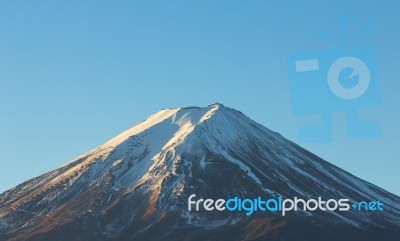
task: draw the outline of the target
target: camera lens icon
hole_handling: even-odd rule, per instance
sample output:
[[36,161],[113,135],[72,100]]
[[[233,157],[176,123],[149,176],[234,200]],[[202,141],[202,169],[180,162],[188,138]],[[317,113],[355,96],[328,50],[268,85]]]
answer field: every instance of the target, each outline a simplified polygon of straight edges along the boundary
[[[364,62],[358,58],[350,56],[345,56],[347,57],[342,57],[334,61],[330,67],[327,73],[327,79],[329,87],[334,94],[340,98],[349,100],[358,98],[364,94],[367,90],[369,86],[370,82],[370,72],[368,68]],[[357,75],[358,75],[358,81],[356,85],[350,88],[343,86],[340,80],[340,73],[347,68],[351,68],[353,71],[349,78],[350,79]]]
[[318,123],[310,123],[303,126],[299,132],[299,140],[306,142],[329,142],[333,140],[333,113],[340,111],[346,113],[346,132],[348,137],[357,138],[375,138],[380,136],[380,128],[378,124],[372,121],[364,119],[359,115],[359,111],[375,107],[381,103],[381,96],[379,88],[379,79],[377,74],[376,53],[374,46],[359,46],[357,47],[343,49],[339,48],[306,53],[295,54],[288,57],[288,70],[289,84],[291,92],[291,100],[294,114],[300,116],[319,115],[321,119]]

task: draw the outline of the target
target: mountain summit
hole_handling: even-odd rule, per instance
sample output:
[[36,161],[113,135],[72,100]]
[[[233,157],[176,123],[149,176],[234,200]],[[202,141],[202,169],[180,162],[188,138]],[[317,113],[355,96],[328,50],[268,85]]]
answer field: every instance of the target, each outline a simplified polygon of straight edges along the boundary
[[[358,178],[325,161],[278,134],[253,121],[240,112],[217,103],[204,108],[192,107],[161,110],[111,140],[53,171],[30,180],[0,195],[0,240],[223,240],[400,240],[400,198],[372,184]],[[310,198],[340,199],[347,198],[352,202],[380,200],[384,205],[384,210],[374,212],[351,209],[347,212],[325,211],[295,211],[284,217],[272,212],[257,212],[247,217],[244,212],[188,211],[188,197],[195,193],[198,198],[228,199],[233,197]]]

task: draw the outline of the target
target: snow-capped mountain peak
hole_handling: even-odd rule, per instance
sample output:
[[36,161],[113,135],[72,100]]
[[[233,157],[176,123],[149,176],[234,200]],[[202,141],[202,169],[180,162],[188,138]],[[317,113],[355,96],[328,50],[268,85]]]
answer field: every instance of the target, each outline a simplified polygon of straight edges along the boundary
[[159,228],[160,222],[169,229],[179,227],[216,229],[227,225],[234,228],[236,223],[252,221],[241,213],[223,213],[191,212],[187,210],[187,198],[194,193],[201,198],[229,198],[233,196],[246,196],[250,198],[260,196],[270,197],[347,198],[352,201],[369,200],[379,200],[385,203],[385,210],[378,214],[372,213],[363,214],[354,210],[345,213],[329,212],[296,212],[293,217],[324,226],[340,224],[359,229],[372,226],[389,228],[397,227],[400,222],[400,198],[350,174],[316,156],[278,134],[253,121],[239,111],[216,103],[203,108],[191,107],[161,110],[100,146],[53,171],[28,181],[0,195],[0,236],[17,240],[48,238],[42,231],[46,229],[50,233],[77,227],[78,233],[85,233],[91,238],[130,240],[121,238],[131,235],[138,237]]

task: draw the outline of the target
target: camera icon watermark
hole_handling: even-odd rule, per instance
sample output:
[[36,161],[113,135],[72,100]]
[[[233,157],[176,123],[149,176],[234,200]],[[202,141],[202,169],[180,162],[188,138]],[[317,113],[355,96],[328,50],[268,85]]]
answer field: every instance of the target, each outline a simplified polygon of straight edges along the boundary
[[359,46],[351,48],[339,48],[315,52],[311,52],[289,56],[288,61],[288,73],[293,111],[295,115],[321,115],[322,119],[321,124],[304,126],[299,133],[300,141],[311,142],[327,142],[332,140],[332,136],[333,122],[332,124],[333,113],[339,111],[346,111],[347,115],[347,136],[355,138],[365,138],[370,137],[375,138],[380,136],[380,128],[378,124],[368,120],[361,120],[358,116],[358,112],[363,109],[367,109],[376,106],[380,104],[381,100],[375,50],[374,46]]

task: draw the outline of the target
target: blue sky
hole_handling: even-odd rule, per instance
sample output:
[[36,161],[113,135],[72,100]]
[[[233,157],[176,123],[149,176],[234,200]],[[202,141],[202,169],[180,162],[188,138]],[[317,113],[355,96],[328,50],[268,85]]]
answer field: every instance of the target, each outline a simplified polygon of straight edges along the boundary
[[[398,155],[400,128],[399,105],[400,101],[398,76],[400,49],[400,35],[398,29],[400,5],[395,1],[323,1],[177,1],[0,1],[0,193],[22,182],[59,166],[99,145],[162,108],[185,106],[204,106],[216,102],[238,109],[256,121],[294,141],[330,162],[362,178],[400,196],[400,164]],[[346,136],[346,110],[333,114],[334,139],[327,143],[303,143],[298,140],[299,129],[307,123],[318,120],[318,116],[297,116],[293,114],[287,62],[288,57],[298,53],[323,51],[327,49],[366,45],[375,45],[382,103],[359,113],[377,123],[381,126],[381,137],[351,139]],[[332,34],[332,39],[323,38],[315,32],[321,28]],[[372,31],[355,41],[355,36],[366,26]],[[341,16],[347,16],[347,30],[343,33],[340,23]]]

